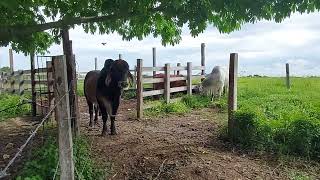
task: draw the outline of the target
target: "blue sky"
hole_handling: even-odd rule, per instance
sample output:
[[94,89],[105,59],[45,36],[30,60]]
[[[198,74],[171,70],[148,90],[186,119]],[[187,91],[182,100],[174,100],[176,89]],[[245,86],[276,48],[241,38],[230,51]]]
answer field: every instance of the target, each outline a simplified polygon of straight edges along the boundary
[[[73,49],[76,56],[78,70],[84,72],[94,69],[94,58],[97,57],[99,68],[101,68],[105,59],[110,58],[117,58],[120,52],[124,59],[128,61],[132,68],[135,64],[137,58],[143,58],[145,66],[152,66],[152,47],[156,47],[158,64],[173,63],[181,62],[184,66],[188,62],[193,62],[194,65],[200,65],[200,43],[206,43],[206,67],[208,73],[216,65],[224,66],[228,65],[229,54],[233,52],[239,53],[239,62],[240,74],[244,75],[255,74],[278,76],[283,76],[285,73],[285,62],[291,63],[291,70],[292,74],[297,76],[320,75],[320,13],[313,13],[311,14],[295,14],[281,23],[262,21],[252,24],[245,24],[241,30],[228,34],[220,34],[215,27],[209,27],[205,32],[194,38],[189,33],[187,28],[183,28],[182,40],[180,44],[173,46],[162,47],[160,39],[156,39],[150,36],[141,41],[135,39],[129,42],[122,41],[121,37],[116,34],[102,35],[93,35],[84,33],[82,29],[78,27],[70,31],[70,37],[73,42]],[[24,55],[14,53],[14,66],[15,70],[22,69],[29,69],[29,57],[24,57]],[[8,47],[0,47],[0,66],[8,66]],[[49,50],[51,55],[58,55],[62,53],[62,45],[54,45]],[[105,46],[100,43],[107,42]],[[43,62],[39,61],[40,67]]]

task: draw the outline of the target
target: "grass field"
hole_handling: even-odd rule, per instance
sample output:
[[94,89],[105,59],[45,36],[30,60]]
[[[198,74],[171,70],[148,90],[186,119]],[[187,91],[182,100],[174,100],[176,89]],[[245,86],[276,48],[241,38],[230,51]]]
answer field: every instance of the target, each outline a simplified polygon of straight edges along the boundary
[[294,154],[312,158],[320,159],[320,78],[292,78],[292,87],[289,91],[285,86],[285,82],[283,78],[240,78],[239,81],[238,101],[239,109],[236,115],[236,136],[238,141],[241,145],[259,150],[270,151],[283,154]]
[[[238,87],[238,110],[235,117],[236,133],[236,141],[244,148],[266,151],[282,154],[294,154],[310,158],[320,159],[320,78],[292,78],[292,87],[289,91],[285,86],[285,82],[283,78],[270,78],[266,77],[260,78],[255,77],[253,78],[239,78]],[[187,97],[183,98],[181,102],[172,103],[168,105],[161,103],[156,107],[146,110],[146,115],[153,116],[175,113],[181,114],[188,112],[192,109],[197,108],[211,107],[220,108],[222,113],[226,113],[227,101],[226,97],[221,98],[219,101],[211,102],[208,97],[198,96]]]

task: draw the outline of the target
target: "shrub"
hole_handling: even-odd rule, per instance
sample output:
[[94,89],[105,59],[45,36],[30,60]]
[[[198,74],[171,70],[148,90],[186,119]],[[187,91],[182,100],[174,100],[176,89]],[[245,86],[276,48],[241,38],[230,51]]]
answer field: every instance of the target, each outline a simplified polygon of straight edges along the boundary
[[[43,146],[38,149],[34,150],[32,154],[30,159],[25,164],[22,170],[19,175],[16,179],[19,180],[33,180],[52,179],[54,174],[56,171],[56,167],[58,160],[58,154],[57,143],[55,139],[52,137],[47,140]],[[88,142],[84,137],[80,137],[75,139],[73,148],[74,154],[74,159],[77,179],[90,179],[88,180],[104,179],[104,174],[103,170],[97,167],[94,162],[91,158],[91,154]],[[56,179],[59,179],[59,169],[57,174]]]
[[[31,106],[29,104],[25,104],[21,105],[23,102],[20,96],[16,95],[2,94],[0,96],[0,108],[1,106],[0,113],[0,121],[5,119],[22,115],[29,113],[30,113]],[[24,96],[21,97],[27,98],[28,96],[26,95]]]

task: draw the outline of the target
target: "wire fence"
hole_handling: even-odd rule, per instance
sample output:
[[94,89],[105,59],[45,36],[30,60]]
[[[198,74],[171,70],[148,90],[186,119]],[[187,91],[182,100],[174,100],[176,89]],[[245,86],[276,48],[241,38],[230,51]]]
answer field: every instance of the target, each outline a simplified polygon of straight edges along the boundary
[[9,162],[5,167],[4,169],[0,171],[0,179],[9,175],[7,172],[12,165],[15,161],[21,154],[26,146],[27,146],[30,141],[35,135],[39,129],[43,124],[49,117],[52,113],[58,104],[61,103],[61,102],[65,96],[69,94],[70,88],[57,102],[50,110],[37,126],[35,129],[27,139],[23,145],[18,149],[18,151],[15,155]]

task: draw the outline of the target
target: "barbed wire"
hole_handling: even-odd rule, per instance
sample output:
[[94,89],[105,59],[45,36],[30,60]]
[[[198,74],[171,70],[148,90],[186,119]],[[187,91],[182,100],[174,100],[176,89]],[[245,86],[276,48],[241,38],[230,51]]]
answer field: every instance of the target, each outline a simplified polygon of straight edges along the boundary
[[58,101],[50,110],[47,114],[41,121],[32,133],[27,139],[25,143],[20,147],[18,151],[15,155],[9,162],[5,168],[1,171],[0,172],[0,179],[9,175],[7,172],[9,168],[14,162],[16,159],[22,152],[32,138],[34,137],[38,130],[42,125],[45,121],[51,114],[56,107],[70,91],[70,88]]

